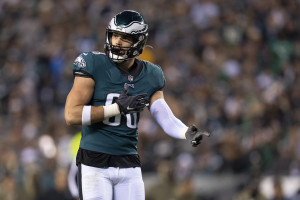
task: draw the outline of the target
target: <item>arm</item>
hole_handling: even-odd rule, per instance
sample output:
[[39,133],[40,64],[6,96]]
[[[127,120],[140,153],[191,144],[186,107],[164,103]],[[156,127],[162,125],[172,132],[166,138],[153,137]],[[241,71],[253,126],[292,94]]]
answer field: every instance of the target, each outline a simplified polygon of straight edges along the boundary
[[162,128],[164,131],[166,133],[172,137],[180,139],[186,139],[185,134],[188,128],[188,127],[177,118],[174,115],[172,111],[167,104],[164,99],[163,91],[156,91],[152,96],[150,102],[150,110],[151,114]]
[[116,103],[110,105],[100,106],[89,106],[87,105],[90,101],[94,92],[94,88],[95,84],[94,80],[90,78],[75,77],[74,83],[72,88],[67,98],[65,106],[65,120],[68,125],[88,125],[102,121],[113,116],[119,115],[120,113],[125,115],[129,113],[140,112],[144,109],[143,108],[150,102],[146,99],[145,100],[146,95],[145,94],[133,96],[128,96],[127,93],[128,87],[125,83],[123,93],[119,97]]
[[163,93],[162,91],[158,91],[154,93],[155,94],[151,97],[150,106],[150,110],[151,114],[166,133],[172,137],[180,139],[186,139],[191,142],[191,144],[195,147],[199,144],[202,139],[202,135],[208,136],[211,134],[205,131],[200,131],[193,125],[188,127],[177,118],[174,115],[172,111],[167,104],[164,99]]
[[160,99],[164,99],[164,96],[163,91],[159,90],[160,91],[156,91],[152,96],[150,100],[150,108],[151,106],[156,100]]
[[[67,124],[70,125],[81,125],[82,123],[82,113],[84,105],[88,104],[90,101],[94,92],[94,87],[95,83],[93,79],[89,78],[79,77],[75,77],[73,86],[70,92],[67,97],[67,99],[65,105],[65,119]],[[104,120],[104,111],[103,106],[91,106],[91,122],[94,123],[99,122]]]

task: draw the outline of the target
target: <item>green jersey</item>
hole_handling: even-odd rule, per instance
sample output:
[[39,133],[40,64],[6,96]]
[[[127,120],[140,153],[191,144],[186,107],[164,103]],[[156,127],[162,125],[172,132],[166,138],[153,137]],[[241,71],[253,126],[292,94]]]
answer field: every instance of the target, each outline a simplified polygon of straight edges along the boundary
[[[140,69],[138,73],[133,75],[118,68],[115,63],[104,54],[99,52],[90,52],[81,54],[74,62],[73,71],[75,76],[82,76],[92,78],[95,82],[94,94],[89,104],[93,106],[100,106],[109,105],[115,102],[123,90],[125,82],[129,85],[128,94],[129,96],[133,95],[146,94],[149,99],[156,91],[160,90],[164,87],[165,81],[162,69],[158,66],[146,61],[136,59],[135,64],[138,64]],[[97,152],[113,155],[126,155],[137,154],[139,112],[134,114],[118,115],[105,120],[101,122],[86,126],[82,126],[82,138],[80,144],[80,148]]]

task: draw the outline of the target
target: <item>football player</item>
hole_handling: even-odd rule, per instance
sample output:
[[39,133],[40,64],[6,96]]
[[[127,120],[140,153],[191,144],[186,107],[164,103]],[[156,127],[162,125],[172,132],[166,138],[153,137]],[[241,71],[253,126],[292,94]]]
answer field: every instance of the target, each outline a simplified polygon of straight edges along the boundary
[[112,18],[108,25],[106,30],[105,53],[95,52],[83,53],[76,58],[73,65],[74,81],[73,87],[68,95],[65,106],[65,120],[68,125],[82,125],[82,136],[76,162],[78,169],[79,199],[90,200],[102,199],[107,200],[145,200],[145,193],[141,170],[141,164],[137,151],[139,113],[148,106],[151,114],[166,133],[174,138],[187,139],[194,147],[199,144],[203,135],[209,135],[209,133],[200,131],[193,125],[188,127],[178,119],[174,115],[165,100],[162,89],[166,83],[162,69],[157,65],[135,58],[143,52],[148,36],[148,26],[141,14],[131,10],[125,10]]

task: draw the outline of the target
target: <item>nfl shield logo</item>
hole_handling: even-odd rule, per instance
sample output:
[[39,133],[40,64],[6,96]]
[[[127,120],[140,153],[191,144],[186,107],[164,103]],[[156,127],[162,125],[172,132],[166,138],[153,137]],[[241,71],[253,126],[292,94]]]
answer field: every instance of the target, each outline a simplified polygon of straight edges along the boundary
[[128,75],[128,79],[131,83],[132,82],[134,77],[132,75]]

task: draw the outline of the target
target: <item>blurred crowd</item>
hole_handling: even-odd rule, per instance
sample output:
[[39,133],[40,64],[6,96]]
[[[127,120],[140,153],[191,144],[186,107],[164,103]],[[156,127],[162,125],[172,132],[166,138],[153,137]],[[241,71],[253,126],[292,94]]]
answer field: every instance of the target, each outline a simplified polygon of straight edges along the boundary
[[[186,124],[194,124],[201,128],[212,132],[212,136],[204,139],[199,148],[192,148],[190,144],[167,136],[153,120],[148,111],[143,111],[139,126],[139,151],[142,161],[144,174],[165,172],[165,176],[172,177],[173,183],[162,185],[170,188],[159,187],[160,182],[155,187],[165,192],[175,196],[157,197],[153,194],[149,199],[205,199],[194,195],[191,180],[194,174],[255,174],[255,181],[262,175],[268,174],[285,175],[299,175],[300,165],[300,28],[300,0],[157,0],[145,1],[123,0],[118,1],[102,0],[0,0],[0,153],[0,200],[63,199],[72,199],[67,188],[68,171],[73,158],[70,154],[70,142],[74,134],[79,131],[81,127],[67,127],[63,116],[65,99],[73,83],[72,63],[80,53],[95,50],[102,51],[105,39],[105,29],[110,19],[119,12],[126,9],[132,9],[142,13],[149,25],[150,30],[148,44],[141,57],[161,66],[165,74],[166,84],[164,89],[165,97],[176,116]],[[172,184],[182,183],[180,190],[173,191]],[[241,186],[236,189],[236,196],[248,188]]]

